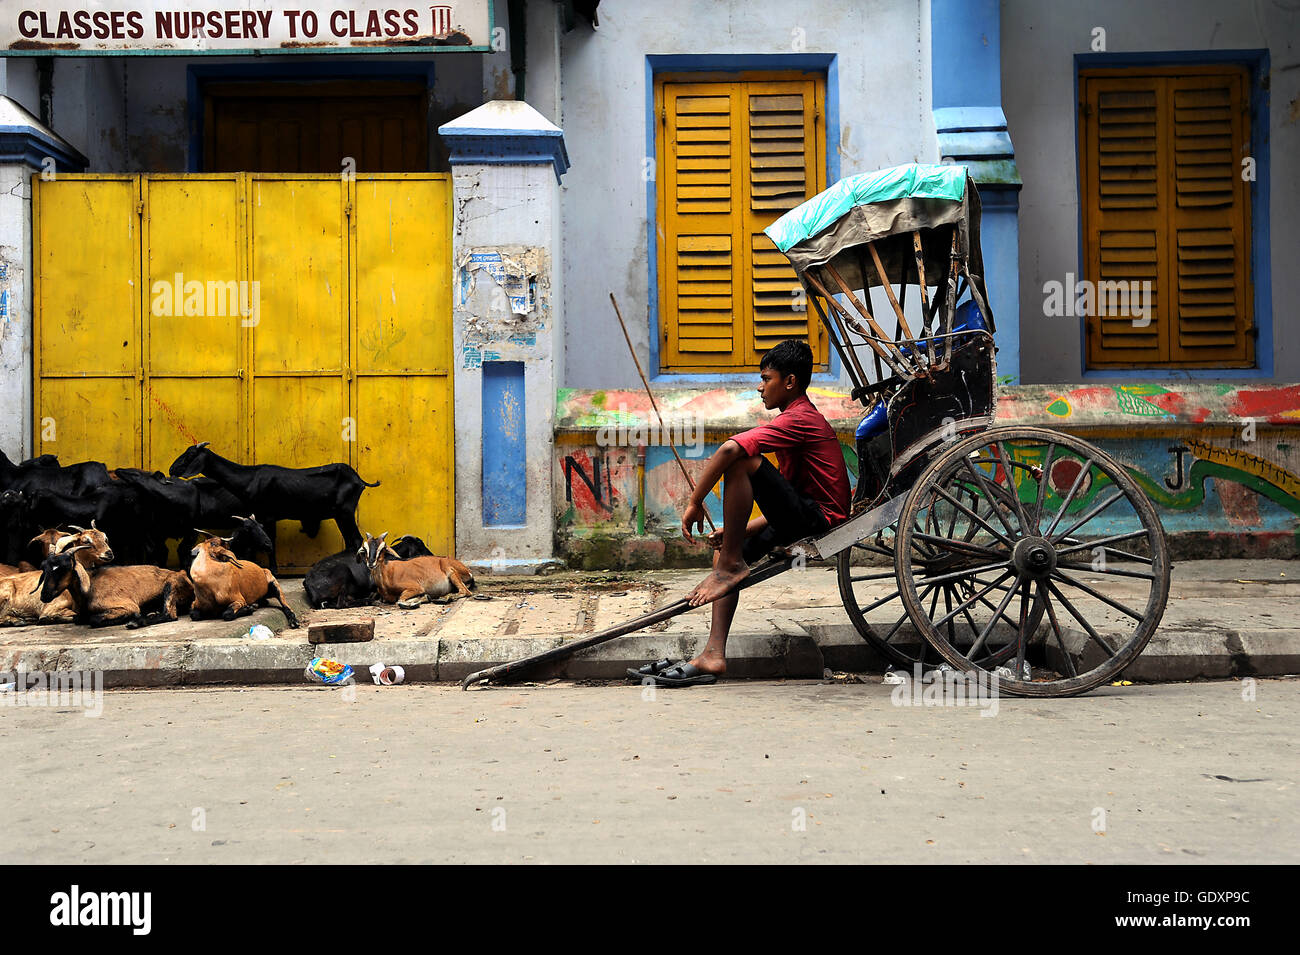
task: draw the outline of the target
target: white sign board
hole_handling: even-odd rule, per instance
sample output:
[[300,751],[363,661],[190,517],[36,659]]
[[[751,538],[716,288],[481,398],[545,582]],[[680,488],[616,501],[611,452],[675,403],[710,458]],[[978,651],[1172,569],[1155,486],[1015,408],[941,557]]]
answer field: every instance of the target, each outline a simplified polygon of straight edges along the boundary
[[440,3],[415,3],[405,0],[129,0],[4,0],[0,17],[0,55],[163,53],[169,54],[277,52],[486,51],[494,46],[491,0],[450,0]]

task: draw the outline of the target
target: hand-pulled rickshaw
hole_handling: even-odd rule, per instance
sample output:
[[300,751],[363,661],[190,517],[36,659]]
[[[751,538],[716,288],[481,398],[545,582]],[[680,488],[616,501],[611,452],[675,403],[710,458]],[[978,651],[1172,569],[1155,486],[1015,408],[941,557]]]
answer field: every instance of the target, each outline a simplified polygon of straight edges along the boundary
[[[1164,532],[1153,507],[1122,465],[1104,451],[1072,435],[1036,427],[994,426],[997,397],[995,323],[985,285],[979,238],[980,199],[963,165],[906,165],[845,179],[782,216],[765,233],[789,259],[866,413],[855,433],[858,476],[849,520],[754,567],[738,589],[747,588],[808,560],[836,560],[840,593],[849,618],[863,638],[894,666],[996,674],[999,691],[1022,696],[1067,696],[1082,693],[1114,679],[1141,653],[1160,621],[1168,595],[1170,569]],[[531,657],[469,675],[463,685],[509,678],[536,664],[556,660],[691,609],[683,599],[627,623]],[[907,295],[912,286],[918,299],[908,316]],[[882,296],[889,310],[871,308]]]

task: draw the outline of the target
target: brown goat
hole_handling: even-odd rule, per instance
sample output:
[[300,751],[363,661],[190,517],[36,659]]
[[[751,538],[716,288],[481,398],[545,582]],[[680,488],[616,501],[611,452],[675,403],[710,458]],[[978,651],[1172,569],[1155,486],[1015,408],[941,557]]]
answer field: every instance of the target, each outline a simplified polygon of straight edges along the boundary
[[[112,561],[112,554],[107,549],[107,537],[95,527],[92,520],[92,530],[88,531],[75,525],[73,532],[57,528],[48,528],[28,541],[28,545],[40,544],[42,560],[51,554],[76,543],[93,543],[98,547],[102,545],[103,551],[108,555],[103,559],[96,559],[95,564],[106,563]],[[25,560],[21,560],[18,565],[0,564],[0,578],[20,573],[34,572],[39,570],[39,566],[35,566]]]
[[[186,573],[148,565],[136,565],[90,569],[82,565],[78,552],[90,545],[79,545],[46,557],[39,575],[42,579],[41,598],[48,601],[65,594],[71,597],[78,619],[94,627],[125,624],[129,629],[166,621],[173,621],[190,606],[195,592]],[[143,608],[157,604],[159,610],[146,614]]]
[[[16,626],[35,622],[46,624],[75,622],[77,611],[72,596],[63,591],[46,600],[39,592],[42,585],[42,571],[20,571],[10,576],[0,575],[0,626]],[[111,560],[113,555],[103,531],[78,529],[76,534],[55,530],[48,530],[32,539],[43,541],[47,559],[51,554],[74,553],[77,565],[84,567],[94,567]]]
[[427,601],[445,598],[449,601],[470,595],[470,588],[476,587],[469,567],[454,558],[425,556],[402,560],[396,552],[386,546],[386,532],[377,539],[366,533],[362,546],[357,550],[357,560],[366,566],[380,598],[387,603],[395,603],[403,609],[411,609]]
[[268,605],[271,598],[276,599],[290,627],[297,628],[300,623],[286,604],[279,583],[270,571],[254,563],[238,560],[225,545],[230,540],[211,536],[195,546],[191,553],[193,559],[190,569],[195,595],[191,618],[195,620],[220,613],[227,622],[241,615],[251,614],[257,605]]

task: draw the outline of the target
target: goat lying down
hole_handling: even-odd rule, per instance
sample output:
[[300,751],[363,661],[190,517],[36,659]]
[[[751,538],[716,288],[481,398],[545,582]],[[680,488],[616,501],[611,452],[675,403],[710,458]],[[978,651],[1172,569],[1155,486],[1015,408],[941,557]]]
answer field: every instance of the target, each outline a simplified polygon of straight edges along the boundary
[[195,594],[191,618],[195,620],[219,614],[228,622],[238,616],[251,614],[258,605],[268,606],[271,598],[276,599],[290,627],[297,628],[300,622],[286,604],[279,583],[269,570],[253,563],[239,561],[228,548],[229,538],[210,537],[197,544],[191,552],[193,560],[189,571]]
[[428,601],[446,598],[451,600],[470,595],[471,589],[476,587],[472,574],[467,566],[453,558],[428,556],[402,560],[396,552],[385,544],[387,531],[376,539],[367,533],[357,553],[357,560],[365,565],[380,597],[384,602],[393,603],[404,609],[410,609]]
[[[367,570],[351,548],[318,560],[310,569],[304,579],[304,590],[309,606],[319,609],[329,606],[339,608],[356,606],[370,601],[374,588]],[[393,543],[392,548],[402,561],[423,556],[433,556],[421,539],[412,535],[405,535]]]
[[[40,570],[0,577],[0,626],[12,626],[33,623],[50,624],[75,622],[77,609],[72,596],[63,592],[47,596],[42,592],[43,574]],[[113,554],[102,531],[77,529],[77,533],[71,534],[52,528],[33,538],[33,543],[40,541],[44,546],[47,561],[51,555],[66,553],[69,566],[74,560],[80,566],[92,568],[112,560]]]
[[[186,573],[149,565],[135,565],[99,568],[92,571],[81,564],[77,553],[90,545],[78,545],[45,558],[41,572],[41,599],[48,602],[63,594],[69,595],[76,610],[76,619],[95,627],[124,624],[130,629],[177,619],[179,614],[189,608],[193,598],[193,589]],[[148,607],[157,607],[151,612],[145,612]]]

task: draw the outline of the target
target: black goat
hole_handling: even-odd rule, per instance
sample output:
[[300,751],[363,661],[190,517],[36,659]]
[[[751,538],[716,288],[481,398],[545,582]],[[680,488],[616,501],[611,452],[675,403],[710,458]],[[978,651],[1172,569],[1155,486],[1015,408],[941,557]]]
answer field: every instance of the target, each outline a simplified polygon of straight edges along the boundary
[[242,506],[262,514],[270,536],[274,541],[274,523],[279,520],[298,520],[309,537],[315,537],[323,520],[334,520],[343,536],[346,548],[354,550],[361,545],[362,537],[356,522],[355,511],[361,494],[366,487],[377,487],[380,482],[365,482],[350,465],[339,463],[299,469],[272,465],[241,465],[222,457],[209,449],[207,441],[189,448],[178,457],[168,470],[171,477],[191,477],[200,473],[214,480],[239,499]]
[[[234,553],[236,558],[256,563],[257,554],[268,554],[272,562],[272,569],[274,573],[274,545],[262,524],[253,514],[248,517],[232,516],[235,528],[229,537],[221,538],[225,547]],[[216,537],[220,537],[212,532],[195,529],[194,533]]]
[[20,490],[7,489],[0,492],[0,528],[2,532],[0,539],[0,563],[14,565],[29,559],[28,544],[35,531],[28,518],[26,495]]
[[[353,551],[345,550],[318,560],[310,569],[304,579],[304,590],[310,607],[320,609],[331,605],[337,608],[356,606],[367,602],[375,589],[369,573]],[[420,556],[433,556],[421,538],[407,535],[394,542],[392,549],[404,560]]]
[[57,457],[47,454],[16,465],[0,450],[0,488],[20,490],[47,490],[65,494],[82,494],[95,487],[107,484],[111,480],[106,466],[99,462],[83,462],[63,467],[59,466]]
[[176,539],[182,567],[187,563],[183,557],[193,549],[199,532],[194,529],[196,525],[235,529],[233,550],[239,558],[252,560],[258,553],[268,554],[273,570],[275,565],[274,545],[261,525],[235,514],[238,504],[235,497],[211,482],[187,481],[168,477],[159,472],[147,472],[131,468],[120,468],[115,471],[119,480],[134,490],[137,512],[141,515],[153,554],[166,554],[168,539]]
[[89,527],[94,523],[110,537],[120,564],[164,564],[167,556],[165,541],[160,546],[148,532],[149,515],[136,489],[121,481],[112,481],[77,495],[42,489],[20,492],[24,501],[27,528],[45,528],[63,525]]

